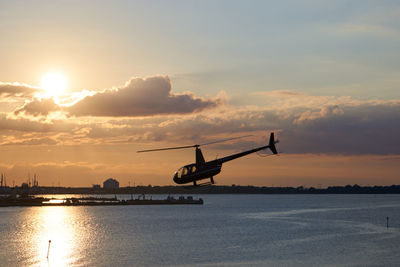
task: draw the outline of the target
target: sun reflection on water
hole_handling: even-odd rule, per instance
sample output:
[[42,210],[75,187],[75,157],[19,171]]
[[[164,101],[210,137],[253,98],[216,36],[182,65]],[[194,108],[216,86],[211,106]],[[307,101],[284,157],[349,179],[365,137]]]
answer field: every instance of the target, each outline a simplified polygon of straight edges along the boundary
[[[79,235],[76,231],[74,226],[70,223],[74,220],[76,210],[64,207],[45,207],[37,210],[37,223],[39,224],[35,233],[32,238],[37,241],[37,249],[39,264],[41,266],[70,266],[74,261],[73,255],[76,255],[75,251],[79,242]],[[49,252],[49,257],[47,258],[49,239],[51,242]]]

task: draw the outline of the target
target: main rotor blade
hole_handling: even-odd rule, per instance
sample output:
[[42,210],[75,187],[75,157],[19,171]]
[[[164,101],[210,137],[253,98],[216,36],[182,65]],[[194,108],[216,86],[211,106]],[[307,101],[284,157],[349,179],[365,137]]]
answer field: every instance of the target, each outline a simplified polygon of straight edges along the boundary
[[217,143],[226,142],[232,140],[239,139],[252,136],[254,135],[244,135],[246,136],[241,136],[232,138],[224,139],[211,142],[202,144],[199,146],[203,146]]
[[148,152],[158,151],[169,150],[183,149],[188,148],[196,147],[198,145],[191,145],[189,146],[173,147],[167,148],[153,149],[147,150],[143,150],[137,151],[137,153]]
[[197,145],[182,146],[178,147],[162,148],[157,149],[143,150],[137,151],[137,153],[148,152],[158,151],[173,150],[182,149],[191,148],[208,145],[217,143],[224,142],[237,139],[253,136],[254,135],[245,135],[247,136],[243,136],[231,138],[220,140],[215,141],[199,145],[195,144]]

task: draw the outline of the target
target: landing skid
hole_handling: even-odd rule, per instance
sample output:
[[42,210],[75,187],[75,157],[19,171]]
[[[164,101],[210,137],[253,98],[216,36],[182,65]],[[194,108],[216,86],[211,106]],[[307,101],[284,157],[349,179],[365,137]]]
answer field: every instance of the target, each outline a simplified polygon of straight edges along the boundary
[[193,185],[185,186],[183,187],[187,189],[192,189],[200,187],[212,186],[215,183],[209,182],[204,182],[206,183],[197,184],[197,183]]

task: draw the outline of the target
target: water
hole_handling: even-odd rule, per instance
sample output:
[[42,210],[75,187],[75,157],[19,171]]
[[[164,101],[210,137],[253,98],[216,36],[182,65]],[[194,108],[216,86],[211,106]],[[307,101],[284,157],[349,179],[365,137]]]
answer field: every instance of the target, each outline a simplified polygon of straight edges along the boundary
[[[399,266],[400,230],[400,195],[202,195],[205,205],[159,206],[98,206],[64,207],[16,207],[0,208],[0,266],[187,266],[354,266]],[[46,260],[49,239],[51,240],[50,255]],[[386,217],[389,217],[389,228],[386,227]]]

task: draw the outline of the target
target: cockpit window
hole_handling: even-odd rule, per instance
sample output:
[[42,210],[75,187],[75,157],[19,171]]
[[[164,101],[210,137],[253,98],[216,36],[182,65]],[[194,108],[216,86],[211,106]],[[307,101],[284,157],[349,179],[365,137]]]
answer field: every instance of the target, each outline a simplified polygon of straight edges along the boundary
[[180,178],[181,178],[183,170],[183,168],[180,168],[177,172],[177,177]]
[[180,177],[188,175],[196,171],[196,166],[187,166],[180,168],[177,172],[177,178],[182,178]]

